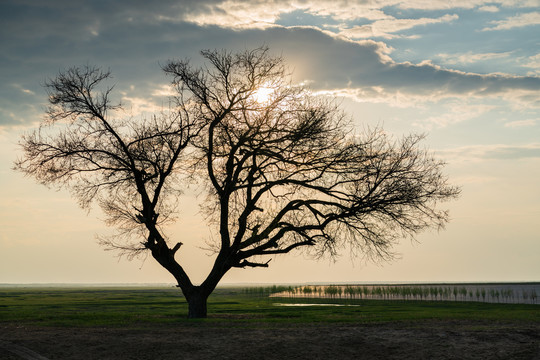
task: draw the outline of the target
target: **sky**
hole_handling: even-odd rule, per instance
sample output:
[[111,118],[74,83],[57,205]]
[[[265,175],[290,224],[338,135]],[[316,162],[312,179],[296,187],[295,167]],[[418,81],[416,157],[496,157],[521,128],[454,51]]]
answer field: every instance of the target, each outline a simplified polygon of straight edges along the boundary
[[[66,68],[90,64],[112,71],[116,94],[136,122],[137,117],[159,110],[167,103],[168,81],[160,67],[171,59],[190,59],[194,65],[201,64],[200,49],[245,50],[267,45],[272,53],[283,57],[292,71],[292,82],[306,84],[314,93],[336,98],[359,130],[378,125],[396,138],[413,133],[427,134],[423,145],[447,163],[444,171],[452,184],[462,187],[461,198],[441,205],[450,210],[451,221],[444,230],[421,233],[414,242],[405,238],[394,250],[400,255],[392,262],[375,263],[353,258],[344,251],[337,260],[314,260],[299,252],[274,258],[267,269],[233,269],[223,278],[224,283],[411,282],[540,281],[540,36],[540,0],[416,0],[308,1],[169,0],[161,1],[4,0],[0,1],[0,267],[0,283],[173,283],[173,278],[150,257],[130,261],[100,247],[95,235],[112,233],[105,225],[98,209],[87,212],[79,208],[66,189],[47,188],[13,170],[13,162],[22,155],[18,144],[20,137],[38,127],[43,118],[47,97],[42,84]],[[210,269],[212,257],[201,248],[210,235],[199,213],[198,198],[187,190],[176,223],[167,230],[171,239],[184,242],[179,259],[195,282],[201,281]]]

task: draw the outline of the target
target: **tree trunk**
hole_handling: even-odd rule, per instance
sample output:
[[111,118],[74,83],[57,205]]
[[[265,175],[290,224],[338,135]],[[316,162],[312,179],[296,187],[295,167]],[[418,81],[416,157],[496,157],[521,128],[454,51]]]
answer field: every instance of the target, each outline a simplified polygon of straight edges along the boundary
[[188,318],[207,318],[207,302],[208,296],[203,294],[200,290],[192,293],[186,298],[188,303]]

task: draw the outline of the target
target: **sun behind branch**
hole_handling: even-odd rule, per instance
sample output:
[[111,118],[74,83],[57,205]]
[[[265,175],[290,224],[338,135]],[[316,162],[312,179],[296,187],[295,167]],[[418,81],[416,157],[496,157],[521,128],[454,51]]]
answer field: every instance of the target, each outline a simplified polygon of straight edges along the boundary
[[261,86],[254,92],[253,97],[253,98],[257,103],[262,104],[268,103],[270,101],[275,90],[274,88],[265,86]]

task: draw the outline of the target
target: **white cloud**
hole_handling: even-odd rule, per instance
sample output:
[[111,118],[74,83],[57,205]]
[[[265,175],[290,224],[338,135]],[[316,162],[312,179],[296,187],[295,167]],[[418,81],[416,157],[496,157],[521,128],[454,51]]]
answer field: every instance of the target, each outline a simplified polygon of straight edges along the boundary
[[523,66],[535,69],[540,69],[540,54],[536,54],[538,55],[531,56],[527,58],[525,64],[524,62]]
[[[494,12],[499,10],[498,6],[505,7],[531,7],[538,6],[537,0],[413,0],[409,1],[395,0],[367,0],[363,1],[345,0],[299,0],[295,1],[281,0],[268,1],[260,0],[247,1],[243,0],[209,0],[201,2],[200,6],[195,6],[180,13],[162,14],[158,17],[162,20],[171,21],[181,20],[201,25],[215,25],[237,29],[256,28],[267,28],[274,25],[281,15],[290,13],[297,10],[319,17],[328,17],[339,22],[348,22],[360,19],[366,19],[374,21],[389,20],[396,20],[384,12],[384,7],[398,7],[402,9],[419,10],[435,10],[468,9],[478,8],[479,11]],[[358,37],[366,37],[367,31],[360,27],[354,30]],[[382,29],[376,29],[375,32],[383,31],[386,24],[381,23]],[[423,19],[409,19],[414,21]],[[401,24],[400,26],[411,26]],[[389,31],[384,34],[392,33]]]
[[478,8],[479,11],[488,12],[492,12],[492,13],[500,11],[498,10],[500,9],[496,6],[488,5],[484,6],[482,6]]
[[124,95],[122,98],[123,107],[133,116],[143,116],[146,114],[156,114],[163,110],[163,105],[159,105],[155,103],[150,99]]
[[540,158],[540,143],[531,143],[533,144],[515,145],[500,144],[480,145],[473,145],[460,147],[452,149],[438,150],[436,153],[448,161],[457,162],[476,162],[488,160],[514,160],[532,158]]
[[292,11],[296,8],[291,5],[287,6],[284,2],[282,6],[262,1],[247,2],[241,1],[227,0],[222,2],[208,5],[205,12],[184,13],[182,17],[183,21],[191,22],[201,26],[212,25],[242,29],[247,28],[266,28],[274,25],[280,14]]
[[513,52],[488,53],[474,53],[471,51],[461,54],[449,54],[443,53],[436,55],[442,59],[448,64],[467,64],[474,63],[479,61],[483,61],[496,59],[505,58],[509,57]]
[[343,97],[348,98],[360,103],[384,103],[393,107],[401,108],[420,107],[423,103],[431,101],[424,96],[419,96],[399,91],[393,92],[379,86],[372,86],[370,87],[344,88],[340,89],[322,90],[314,92],[317,95],[336,97]]
[[[520,111],[524,109],[540,109],[540,99],[538,96],[539,91],[531,90],[518,89],[514,90],[509,90],[504,92],[504,100],[508,103],[510,108],[516,111]],[[537,77],[529,77],[529,79],[540,79]]]
[[396,1],[389,0],[384,3],[397,5],[401,8],[406,9],[440,10],[455,8],[470,9],[478,7],[491,7],[497,5],[505,7],[520,7],[524,8],[529,7],[538,7],[538,0],[460,0],[412,0],[404,1],[394,0]]
[[518,128],[535,126],[538,122],[538,120],[530,119],[526,120],[522,120],[509,122],[504,124],[505,127],[512,128]]
[[387,38],[391,38],[395,36],[391,33],[394,33],[415,27],[430,24],[451,22],[459,18],[457,14],[450,15],[448,14],[438,18],[401,19],[391,18],[373,22],[372,24],[359,26],[348,29],[342,30],[340,34],[352,38],[382,37]]
[[169,97],[177,95],[177,94],[173,86],[169,84],[163,84],[159,86],[152,92],[152,96],[165,97]]
[[362,3],[353,1],[348,1],[323,1],[303,2],[304,6],[300,8],[304,8],[310,14],[321,16],[327,16],[339,21],[349,21],[359,19],[377,20],[391,18],[390,16],[384,13],[381,6],[367,2]]
[[35,92],[31,90],[24,88],[22,85],[18,84],[13,84],[12,86],[16,88],[23,93],[30,95],[35,95]]
[[[343,97],[348,98],[360,103],[383,103],[396,108],[421,108],[427,103],[435,103],[446,98],[459,96],[446,94],[444,91],[435,91],[429,94],[417,94],[403,90],[395,90],[391,88],[385,88],[381,86],[362,86],[358,87],[316,91],[314,94],[333,97]],[[434,127],[441,127],[471,118],[472,116],[465,113],[461,113],[457,116],[453,116],[449,114],[442,117],[436,117],[430,118],[421,122],[414,123],[413,125],[426,129],[430,129]],[[469,98],[467,95],[462,98]]]
[[[372,20],[376,20],[390,18],[380,8],[379,4],[365,3],[344,0],[340,1],[331,0],[323,1],[293,1],[279,0],[270,2],[262,0],[249,1],[235,0],[206,2],[204,9],[196,8],[191,12],[185,12],[179,17],[184,21],[190,22],[200,25],[215,25],[237,29],[258,28],[266,28],[274,26],[281,15],[300,10],[312,15],[322,17],[329,17],[338,21],[350,21],[362,18]],[[174,21],[179,19],[172,16],[161,16],[162,20]]]
[[417,126],[426,130],[430,130],[433,128],[441,128],[462,122],[472,120],[494,109],[494,105],[478,104],[470,104],[468,98],[464,98],[449,102],[444,106],[445,110],[441,115],[431,116],[422,120],[416,121],[413,125]]
[[525,13],[502,20],[489,22],[495,26],[483,28],[483,31],[506,30],[518,27],[522,27],[536,25],[540,25],[540,12],[533,12],[529,13]]
[[[450,7],[447,1],[429,1],[425,3],[404,2],[396,0],[358,2],[345,0],[337,1],[333,0],[321,1],[290,1],[280,0],[269,2],[260,0],[256,1],[226,0],[206,4],[204,12],[197,8],[195,12],[184,12],[179,18],[174,16],[161,16],[161,20],[176,21],[180,19],[200,25],[216,25],[224,27],[239,29],[258,28],[262,29],[274,26],[281,15],[290,13],[297,10],[319,17],[328,17],[341,23],[364,19],[376,21],[372,24],[344,30],[342,34],[355,38],[365,38],[371,36],[393,37],[389,34],[417,26],[436,23],[448,22],[458,19],[457,15],[445,15],[439,18],[397,19],[385,13],[382,9],[387,6],[396,6],[409,9],[433,9],[470,8],[477,6],[469,1],[454,2]],[[484,0],[476,3],[483,4]]]

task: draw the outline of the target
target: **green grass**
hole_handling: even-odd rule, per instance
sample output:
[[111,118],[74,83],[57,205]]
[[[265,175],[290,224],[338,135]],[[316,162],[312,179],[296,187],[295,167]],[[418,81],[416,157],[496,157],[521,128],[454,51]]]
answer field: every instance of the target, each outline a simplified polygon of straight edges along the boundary
[[[289,323],[364,323],[411,322],[427,320],[467,320],[483,322],[540,322],[540,305],[478,303],[468,302],[392,301],[375,300],[313,299],[270,298],[246,294],[241,289],[223,288],[215,291],[209,300],[208,309],[209,318],[196,321],[217,324],[224,322],[241,324],[258,323],[278,324]],[[143,326],[147,324],[169,324],[194,322],[187,319],[187,303],[177,288],[132,288],[0,288],[0,324],[12,324],[34,326],[58,326],[75,327],[98,326],[116,327]],[[336,307],[320,306],[298,307],[276,306],[276,303],[331,303],[357,305]]]

